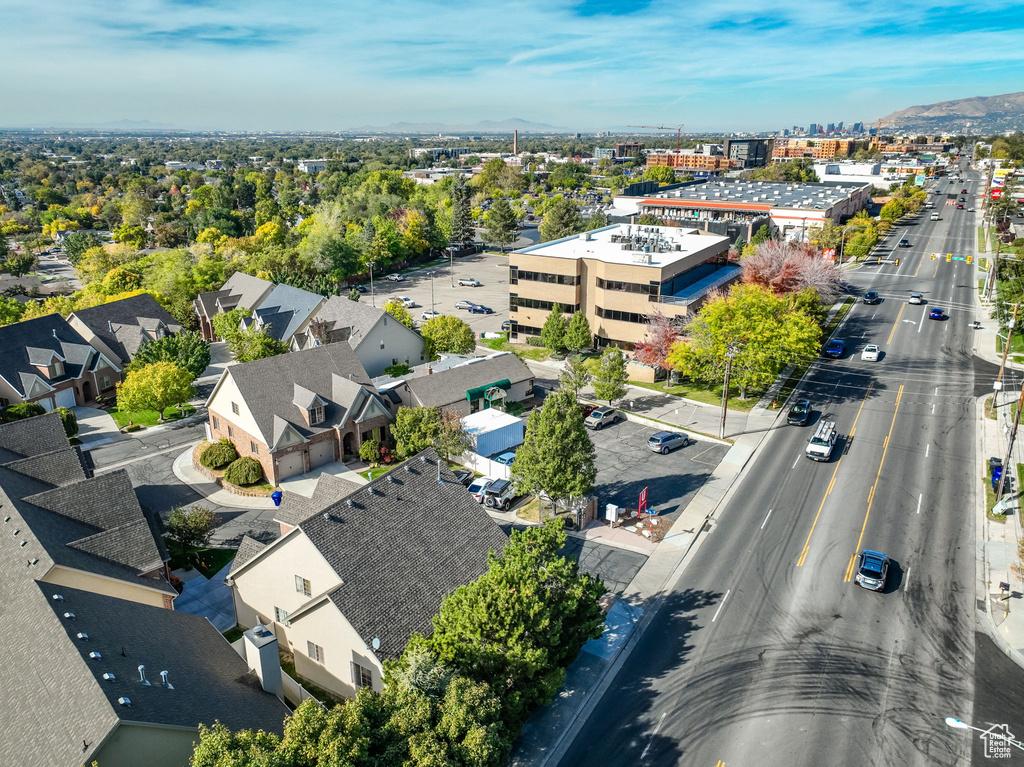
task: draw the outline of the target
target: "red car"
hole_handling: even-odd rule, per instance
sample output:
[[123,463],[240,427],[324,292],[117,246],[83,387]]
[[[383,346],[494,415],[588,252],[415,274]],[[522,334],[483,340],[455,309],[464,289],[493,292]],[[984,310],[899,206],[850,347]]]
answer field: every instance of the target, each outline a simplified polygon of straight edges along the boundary
[[591,413],[599,407],[593,404],[585,403],[579,403],[584,419]]

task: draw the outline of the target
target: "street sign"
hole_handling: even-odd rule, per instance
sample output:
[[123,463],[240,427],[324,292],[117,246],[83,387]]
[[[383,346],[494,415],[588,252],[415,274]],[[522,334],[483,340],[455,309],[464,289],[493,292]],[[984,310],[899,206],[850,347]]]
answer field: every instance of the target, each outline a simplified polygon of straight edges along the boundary
[[639,493],[639,500],[638,507],[640,512],[646,511],[647,504],[648,500],[648,487],[646,487]]
[[826,248],[822,250],[822,257],[827,260],[835,260],[836,254],[836,248]]
[[998,199],[1002,196],[1003,190],[1000,188],[993,188],[990,193],[991,199]]

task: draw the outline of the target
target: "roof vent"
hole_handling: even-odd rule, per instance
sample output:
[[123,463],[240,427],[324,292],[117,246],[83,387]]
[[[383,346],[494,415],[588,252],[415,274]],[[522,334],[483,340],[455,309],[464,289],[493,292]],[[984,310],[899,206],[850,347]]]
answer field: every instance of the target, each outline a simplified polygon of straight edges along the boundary
[[89,637],[87,633],[83,632],[80,632],[77,634],[77,638],[82,641],[88,641]]
[[165,670],[160,672],[161,682],[162,686],[168,689],[174,689],[173,685],[170,684],[168,680],[168,672]]
[[115,681],[116,679],[115,675],[113,673],[107,672],[102,675],[102,678],[106,681]]
[[421,455],[420,458],[421,462],[426,463],[430,463],[430,462],[429,458],[425,455]]
[[131,702],[129,698],[123,696],[118,698],[118,703],[122,706],[127,707],[131,706]]
[[333,520],[333,518],[330,512],[324,512],[323,517],[324,520],[329,522]]
[[76,617],[74,613],[70,612],[65,612],[64,614],[64,618],[70,620],[74,620]]
[[261,637],[269,635],[269,632],[265,625],[261,624],[257,624],[253,629],[253,635]]
[[19,543],[20,548],[21,547],[25,547],[27,545],[27,541],[24,540]]
[[20,532],[20,528],[16,528],[13,533],[14,536],[17,536]]
[[39,562],[38,558],[33,558],[28,561],[28,565],[31,566],[35,565]]
[[90,652],[88,657],[93,660],[98,660],[102,658],[102,654],[96,651],[92,651],[94,652]]
[[348,499],[347,501],[347,505],[350,507],[355,507],[355,503],[353,499]]
[[379,490],[374,486],[371,485],[368,490],[370,495],[379,495],[381,494]]
[[9,515],[8,515],[4,517],[4,522],[7,523],[11,520],[11,516]]
[[397,480],[395,478],[390,472],[387,476],[387,481],[392,484],[395,484]]
[[140,683],[144,686],[151,686],[146,678],[145,671],[145,666],[141,664],[137,667],[140,675]]
[[63,595],[59,594],[53,594],[51,598],[55,601],[63,601],[64,599]]
[[411,464],[407,463],[404,468],[407,473],[413,473],[413,470]]

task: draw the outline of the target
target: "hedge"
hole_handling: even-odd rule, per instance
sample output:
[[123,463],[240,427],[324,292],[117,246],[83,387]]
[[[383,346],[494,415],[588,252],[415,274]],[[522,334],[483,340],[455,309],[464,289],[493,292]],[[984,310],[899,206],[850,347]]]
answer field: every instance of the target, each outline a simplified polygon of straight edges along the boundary
[[250,457],[243,457],[237,459],[228,466],[224,474],[224,480],[236,486],[245,486],[257,483],[263,476],[263,470],[261,464],[256,460]]
[[229,441],[223,440],[222,441],[209,445],[199,458],[201,465],[211,469],[219,469],[235,461],[239,458],[238,454],[234,446]]

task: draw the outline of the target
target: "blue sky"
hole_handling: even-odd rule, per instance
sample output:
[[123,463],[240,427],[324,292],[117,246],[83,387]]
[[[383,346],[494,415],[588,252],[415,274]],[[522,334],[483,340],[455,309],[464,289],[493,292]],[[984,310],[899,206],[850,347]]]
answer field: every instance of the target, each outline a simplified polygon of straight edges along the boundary
[[1024,20],[1018,0],[965,3],[946,0],[858,1],[786,0],[758,3],[735,0],[474,0],[376,0],[0,0],[0,28],[8,45],[0,94],[0,126],[144,120],[181,127],[250,130],[336,130],[401,121],[460,123],[516,117],[578,130],[606,129],[631,124],[686,124],[685,130],[763,130],[813,122],[866,121],[914,104],[1024,90]]

